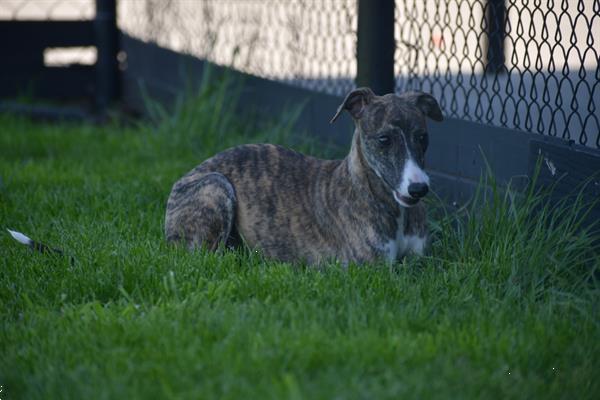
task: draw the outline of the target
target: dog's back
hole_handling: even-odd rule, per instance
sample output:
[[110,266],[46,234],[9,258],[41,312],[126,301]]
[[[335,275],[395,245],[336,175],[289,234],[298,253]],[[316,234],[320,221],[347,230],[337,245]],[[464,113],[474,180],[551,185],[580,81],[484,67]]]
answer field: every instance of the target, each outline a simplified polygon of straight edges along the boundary
[[[329,236],[330,230],[322,228],[319,222],[319,207],[315,199],[327,196],[318,192],[326,189],[320,183],[323,176],[330,176],[340,162],[319,160],[279,146],[268,144],[241,145],[225,151],[207,160],[184,176],[174,185],[167,206],[166,227],[167,239],[176,240],[182,238],[181,226],[190,226],[196,232],[183,232],[192,246],[208,242],[213,243],[215,238],[202,225],[217,218],[227,218],[226,206],[213,204],[224,197],[233,205],[231,214],[233,219],[228,236],[218,238],[232,244],[237,244],[239,235],[250,248],[260,248],[266,255],[283,260],[302,258],[310,261],[331,252],[330,247],[336,247]],[[223,192],[222,197],[214,193]]]

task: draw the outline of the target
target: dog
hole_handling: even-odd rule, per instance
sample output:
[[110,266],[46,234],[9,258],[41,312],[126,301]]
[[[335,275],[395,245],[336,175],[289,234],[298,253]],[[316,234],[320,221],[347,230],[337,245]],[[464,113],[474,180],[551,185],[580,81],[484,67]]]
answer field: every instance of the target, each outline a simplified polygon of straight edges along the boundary
[[424,171],[424,160],[428,142],[426,118],[441,122],[443,116],[437,101],[429,94],[418,92],[377,96],[370,88],[362,87],[351,91],[345,98],[332,119],[332,124],[345,109],[356,123],[350,153],[343,160],[320,160],[277,145],[265,144],[241,145],[221,152],[203,162],[184,176],[173,185],[166,205],[165,230],[167,242],[181,243],[193,250],[203,246],[214,251],[221,245],[236,247],[243,243],[251,249],[259,250],[268,258],[291,262],[299,261],[317,265],[334,259],[342,263],[365,263],[383,259],[393,262],[409,254],[422,255],[427,241],[426,208],[421,200],[429,191],[429,177]]

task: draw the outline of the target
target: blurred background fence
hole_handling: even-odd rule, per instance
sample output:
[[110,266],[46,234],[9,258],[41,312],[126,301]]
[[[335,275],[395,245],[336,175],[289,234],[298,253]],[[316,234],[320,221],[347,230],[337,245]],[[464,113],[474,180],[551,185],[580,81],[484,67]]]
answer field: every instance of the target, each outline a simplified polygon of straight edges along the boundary
[[119,0],[119,27],[131,36],[156,43],[167,48],[192,55],[260,77],[285,82],[305,88],[342,96],[354,87],[354,79],[356,75],[356,43],[357,9],[355,0],[290,0],[286,1],[266,0],[203,0],[199,1],[173,0]]
[[[600,148],[600,121],[597,106],[600,102],[600,0],[396,0],[390,9],[393,14],[393,39],[377,49],[378,53],[388,51],[392,54],[394,86],[384,88],[390,91],[422,90],[432,93],[439,101],[446,116],[567,139],[583,145]],[[118,26],[127,35],[260,77],[280,81],[311,90],[342,96],[354,87],[359,69],[357,63],[358,13],[361,0],[119,0],[117,4]],[[0,4],[0,22],[24,20],[93,20],[98,18],[95,0],[3,0]],[[75,52],[63,50],[44,49],[44,63],[51,65],[79,64],[90,65],[97,61],[95,46],[80,46]],[[19,38],[4,34],[4,42],[18,43]],[[361,34],[368,34],[379,26],[373,26]],[[388,73],[380,70],[375,75]]]
[[[393,31],[396,45],[394,63],[395,91],[421,90],[433,93],[447,116],[568,139],[584,145],[600,148],[600,121],[597,106],[600,102],[600,0],[396,0]],[[119,5],[119,27],[130,35],[181,52],[193,55],[261,77],[283,81],[298,86],[341,96],[353,88],[357,72],[357,34],[359,1],[353,0],[290,0],[286,1],[260,0],[120,0]]]
[[[394,31],[396,46],[394,61],[395,90],[401,91],[417,89],[432,92],[439,100],[446,115],[458,118],[570,139],[584,145],[600,148],[600,123],[596,104],[600,104],[600,0],[396,0]],[[118,5],[118,26],[129,35],[251,74],[341,96],[353,88],[357,71],[357,45],[358,1],[352,0],[119,0]],[[94,0],[3,0],[0,4],[0,20],[90,20],[96,17],[96,9]],[[96,61],[96,50],[92,47],[75,53],[46,51],[46,63],[67,63],[73,59],[89,64]]]

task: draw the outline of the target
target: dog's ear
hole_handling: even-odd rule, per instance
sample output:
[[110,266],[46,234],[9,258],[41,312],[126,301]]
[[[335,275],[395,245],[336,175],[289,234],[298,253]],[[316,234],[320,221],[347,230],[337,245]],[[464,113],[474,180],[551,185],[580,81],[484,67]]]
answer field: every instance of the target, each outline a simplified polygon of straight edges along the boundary
[[339,116],[343,110],[347,110],[351,115],[355,119],[359,119],[367,105],[371,103],[371,102],[375,96],[374,92],[370,88],[366,87],[362,87],[354,90],[349,93],[346,97],[342,103],[338,108],[336,113],[329,123],[333,123]]
[[439,105],[436,99],[432,95],[422,92],[408,92],[401,95],[405,99],[416,106],[422,113],[433,120],[438,122],[443,120],[443,115]]

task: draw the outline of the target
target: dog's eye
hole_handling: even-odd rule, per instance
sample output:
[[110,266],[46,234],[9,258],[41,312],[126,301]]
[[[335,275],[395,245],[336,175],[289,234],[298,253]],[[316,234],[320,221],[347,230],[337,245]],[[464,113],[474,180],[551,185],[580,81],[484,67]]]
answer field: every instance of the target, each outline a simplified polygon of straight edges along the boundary
[[381,135],[377,138],[379,143],[386,146],[390,144],[391,143],[391,139],[389,135]]

